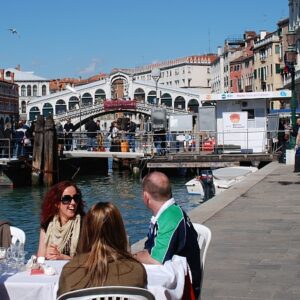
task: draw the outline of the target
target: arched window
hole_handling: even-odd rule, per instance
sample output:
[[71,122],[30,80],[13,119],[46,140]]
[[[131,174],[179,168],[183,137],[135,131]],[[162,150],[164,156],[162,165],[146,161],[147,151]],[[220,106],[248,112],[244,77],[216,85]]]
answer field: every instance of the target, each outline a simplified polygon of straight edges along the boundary
[[144,103],[145,101],[145,91],[143,89],[139,88],[137,88],[134,93],[134,100],[135,98],[137,102],[141,102]]
[[27,88],[27,96],[31,96],[32,95],[31,86],[32,85],[28,85]]
[[84,93],[82,96],[82,107],[91,106],[93,105],[93,99],[90,93]]
[[172,98],[170,94],[166,93],[164,93],[161,97],[161,104],[165,104],[168,107],[172,107]]
[[95,96],[95,104],[100,104],[106,99],[106,95],[104,90],[100,89],[98,89],[97,91],[96,89]]
[[198,100],[194,99],[190,99],[192,100],[189,100],[188,105],[188,110],[192,112],[197,113],[198,111],[199,104]]
[[53,115],[53,108],[51,104],[49,103],[45,103],[43,107],[43,116],[46,117],[50,115]]
[[70,111],[74,110],[79,109],[79,101],[78,97],[74,96],[72,96],[71,98],[70,96],[69,103],[69,109]]
[[152,105],[156,104],[155,102],[156,96],[156,92],[154,91],[150,91],[147,97],[147,102],[148,104],[152,104]]
[[42,96],[45,96],[47,93],[47,89],[46,85],[43,85],[42,88]]
[[21,88],[21,96],[24,96],[22,97],[26,96],[26,89],[25,85],[22,85]]
[[66,113],[67,107],[65,101],[61,99],[60,99],[56,102],[55,109],[55,113],[57,114],[61,114]]
[[30,109],[29,116],[29,120],[31,121],[36,120],[38,115],[40,115],[40,111],[38,107],[33,107]]
[[185,110],[185,99],[181,96],[177,96],[179,97],[176,97],[174,104],[174,108]]
[[37,93],[37,85],[33,85],[33,96],[38,96]]
[[24,113],[22,114],[26,113],[26,101],[22,101],[21,104],[21,113]]

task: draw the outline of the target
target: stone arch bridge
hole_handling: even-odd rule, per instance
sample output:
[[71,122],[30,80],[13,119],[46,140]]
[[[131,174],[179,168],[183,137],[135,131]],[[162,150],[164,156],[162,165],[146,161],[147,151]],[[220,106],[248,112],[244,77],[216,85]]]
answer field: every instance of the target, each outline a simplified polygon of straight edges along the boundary
[[137,115],[150,116],[151,112],[154,107],[162,107],[166,108],[167,113],[194,113],[198,112],[198,108],[201,104],[199,93],[193,90],[183,89],[157,84],[152,80],[146,81],[136,80],[133,75],[127,74],[123,72],[115,72],[106,78],[95,82],[75,87],[45,96],[33,99],[28,104],[27,111],[28,113],[27,120],[34,120],[39,113],[45,116],[52,114],[55,120],[59,120],[63,123],[70,117],[76,129],[80,128],[79,124],[83,125],[90,117],[94,118],[102,116],[110,113],[125,112]]

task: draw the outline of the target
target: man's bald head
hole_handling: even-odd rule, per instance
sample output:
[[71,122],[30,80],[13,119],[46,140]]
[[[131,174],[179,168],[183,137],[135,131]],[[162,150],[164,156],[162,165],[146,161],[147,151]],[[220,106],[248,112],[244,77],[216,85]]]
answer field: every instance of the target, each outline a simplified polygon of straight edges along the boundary
[[165,201],[169,200],[172,196],[172,194],[170,182],[168,178],[164,173],[155,171],[155,172],[150,173],[143,178],[142,187],[143,191],[145,191],[149,193],[154,200],[159,201]]

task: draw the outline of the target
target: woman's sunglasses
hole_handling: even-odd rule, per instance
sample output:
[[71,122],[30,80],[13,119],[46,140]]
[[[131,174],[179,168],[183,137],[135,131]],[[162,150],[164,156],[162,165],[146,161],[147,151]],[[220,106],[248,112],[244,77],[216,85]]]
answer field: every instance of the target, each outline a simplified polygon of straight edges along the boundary
[[70,204],[73,198],[76,203],[80,202],[82,198],[80,194],[76,194],[72,196],[70,195],[66,195],[62,196],[61,201],[64,205],[69,204]]

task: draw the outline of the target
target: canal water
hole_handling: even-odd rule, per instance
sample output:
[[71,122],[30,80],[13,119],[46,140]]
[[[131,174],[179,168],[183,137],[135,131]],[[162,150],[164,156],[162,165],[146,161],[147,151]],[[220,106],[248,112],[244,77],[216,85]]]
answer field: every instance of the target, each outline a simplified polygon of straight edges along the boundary
[[[86,203],[86,210],[95,203],[101,201],[109,201],[114,203],[120,210],[122,214],[127,232],[130,237],[130,241],[132,244],[145,237],[148,229],[148,224],[152,213],[145,207],[141,197],[141,181],[139,177],[134,176],[128,172],[114,172],[104,176],[91,176],[79,177],[75,180],[82,191],[83,197]],[[19,227],[25,231],[26,235],[26,243],[25,248],[29,255],[36,253],[38,245],[39,233],[39,226],[40,210],[43,198],[47,188],[28,187],[15,189],[0,187],[0,220],[9,220],[12,225]],[[200,195],[189,195],[184,184],[191,178],[180,177],[176,177],[170,177],[173,191],[173,195],[177,202],[187,211],[188,211],[200,204]]]

